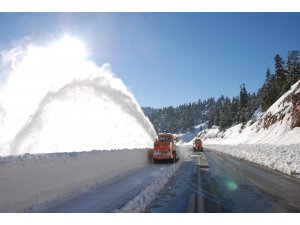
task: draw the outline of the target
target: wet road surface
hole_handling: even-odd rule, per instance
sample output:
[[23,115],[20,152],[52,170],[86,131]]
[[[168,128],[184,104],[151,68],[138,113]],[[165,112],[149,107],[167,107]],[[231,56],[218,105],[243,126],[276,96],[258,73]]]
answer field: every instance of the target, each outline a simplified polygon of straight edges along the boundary
[[173,212],[177,213],[186,212],[239,212],[243,213],[294,212],[300,212],[300,180],[296,178],[280,173],[252,163],[236,159],[230,156],[222,154],[212,150],[206,149],[204,154],[210,167],[206,168],[200,168],[197,164],[197,157],[193,156],[188,159],[182,168],[170,182],[164,190],[163,189],[147,210],[147,212]]

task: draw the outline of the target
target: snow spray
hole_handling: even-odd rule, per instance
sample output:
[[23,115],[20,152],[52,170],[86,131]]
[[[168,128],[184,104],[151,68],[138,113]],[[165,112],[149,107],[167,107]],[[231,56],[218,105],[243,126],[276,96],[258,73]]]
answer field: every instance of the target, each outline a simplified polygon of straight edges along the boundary
[[134,97],[128,90],[122,81],[112,73],[110,65],[106,64],[100,67],[93,62],[86,59],[84,46],[77,40],[72,38],[67,38],[48,46],[41,46],[29,45],[25,48],[17,48],[2,53],[0,57],[1,66],[0,77],[0,155],[12,155],[28,153],[38,153],[84,151],[99,149],[107,150],[129,148],[140,148],[151,146],[156,135],[153,125],[144,114]]

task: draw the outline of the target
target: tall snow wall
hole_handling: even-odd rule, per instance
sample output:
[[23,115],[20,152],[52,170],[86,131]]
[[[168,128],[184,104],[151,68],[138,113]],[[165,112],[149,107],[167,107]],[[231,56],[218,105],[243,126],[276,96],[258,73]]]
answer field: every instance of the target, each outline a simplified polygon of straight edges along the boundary
[[138,169],[148,164],[145,149],[141,149],[125,150],[100,151],[61,153],[39,154],[36,155],[28,154],[21,156],[0,157],[0,212],[42,212],[58,204],[91,190],[96,187],[129,171]]

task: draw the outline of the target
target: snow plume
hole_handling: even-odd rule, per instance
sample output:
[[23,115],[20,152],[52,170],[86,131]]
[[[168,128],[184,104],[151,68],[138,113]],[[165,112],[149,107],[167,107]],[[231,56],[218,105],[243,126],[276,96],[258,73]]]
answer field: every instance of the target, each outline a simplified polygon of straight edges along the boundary
[[10,69],[4,69],[9,72],[8,76],[1,71],[1,76],[5,81],[0,87],[0,155],[5,155],[29,153],[38,153],[80,151],[87,151],[95,149],[106,149],[137,148],[146,147],[151,145],[156,134],[152,125],[141,109],[134,97],[128,90],[121,80],[116,77],[111,71],[110,65],[106,64],[101,67],[96,66],[93,62],[86,60],[86,53],[84,47],[78,40],[68,37],[56,43],[45,47],[30,45],[25,49],[13,50],[2,54],[2,64],[10,65]]

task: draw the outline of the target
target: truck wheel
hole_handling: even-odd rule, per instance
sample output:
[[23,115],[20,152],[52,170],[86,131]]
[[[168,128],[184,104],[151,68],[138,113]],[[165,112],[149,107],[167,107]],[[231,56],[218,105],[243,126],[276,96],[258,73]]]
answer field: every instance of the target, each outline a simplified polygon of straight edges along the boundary
[[174,151],[173,154],[173,162],[176,163],[176,159],[177,155],[176,156],[176,151]]

